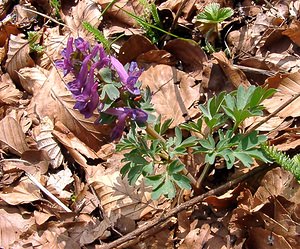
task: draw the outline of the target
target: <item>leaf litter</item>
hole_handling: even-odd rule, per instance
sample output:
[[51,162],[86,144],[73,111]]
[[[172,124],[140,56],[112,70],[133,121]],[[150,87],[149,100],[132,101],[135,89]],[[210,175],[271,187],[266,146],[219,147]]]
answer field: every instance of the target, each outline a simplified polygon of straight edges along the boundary
[[[234,172],[226,172],[220,168],[220,180],[210,174],[205,181],[205,187],[194,192],[181,192],[173,201],[162,198],[155,201],[151,200],[151,193],[142,181],[132,187],[120,174],[123,155],[115,151],[115,144],[111,142],[109,136],[112,128],[108,125],[96,125],[97,113],[87,120],[73,108],[75,101],[66,87],[66,80],[54,66],[70,36],[82,37],[93,44],[96,38],[82,26],[85,21],[102,31],[105,36],[114,42],[112,50],[123,64],[136,60],[144,69],[141,80],[144,87],[150,87],[156,113],[163,120],[174,119],[169,132],[175,127],[200,115],[197,105],[224,90],[230,91],[241,85],[262,85],[278,89],[273,97],[263,102],[266,107],[265,116],[273,113],[292,97],[294,101],[278,112],[260,127],[260,131],[268,135],[270,144],[292,155],[299,151],[299,100],[295,96],[300,95],[299,58],[299,29],[300,1],[234,1],[217,1],[224,7],[232,7],[236,13],[223,26],[221,37],[225,40],[223,51],[208,53],[201,42],[202,34],[193,21],[194,13],[199,13],[210,1],[155,1],[164,28],[179,37],[187,36],[189,41],[165,35],[155,46],[138,23],[128,12],[147,18],[145,11],[147,0],[133,0],[111,1],[98,0],[63,1],[2,1],[0,6],[1,16],[0,39],[1,78],[0,85],[0,248],[110,248],[111,242],[136,232],[135,238],[124,239],[123,248],[300,248],[299,184],[289,172],[277,167],[240,183],[237,187],[224,189],[222,193],[213,194],[177,213],[171,218],[152,227],[152,222],[206,192],[245,173],[245,168],[237,167]],[[204,159],[191,153],[188,158],[181,159],[195,175],[203,169]],[[28,37],[28,31],[34,31],[39,35],[38,44],[43,48],[42,52],[33,51]],[[244,122],[243,129],[249,129],[259,122],[260,118]],[[57,16],[53,3],[60,3]],[[143,233],[136,233],[140,228],[147,227]],[[48,194],[35,181],[48,190]]]

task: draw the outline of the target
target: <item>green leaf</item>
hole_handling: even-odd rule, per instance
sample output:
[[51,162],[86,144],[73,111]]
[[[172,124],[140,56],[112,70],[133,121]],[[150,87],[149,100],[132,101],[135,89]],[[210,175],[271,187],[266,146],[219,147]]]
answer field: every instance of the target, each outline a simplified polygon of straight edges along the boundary
[[240,160],[243,164],[244,166],[249,167],[250,167],[253,162],[253,161],[252,157],[247,154],[248,153],[242,152],[233,152],[234,156]]
[[151,195],[154,200],[158,199],[159,197],[164,195],[165,196],[169,199],[170,199],[174,198],[176,194],[176,190],[171,180],[167,179],[165,182],[155,189],[153,190],[152,195]]
[[182,189],[191,189],[191,187],[189,178],[181,174],[174,174],[171,176],[175,183]]
[[232,9],[228,7],[224,8],[220,8],[220,4],[218,3],[210,3],[205,7],[203,12],[197,15],[197,21],[199,21],[203,23],[219,23],[225,20],[233,15],[234,13]]
[[158,174],[160,175],[148,176],[145,178],[145,184],[149,186],[153,186],[152,187],[154,190],[158,188],[164,181],[165,179],[165,174]]
[[107,95],[109,99],[114,101],[115,100],[119,98],[120,97],[120,93],[117,87],[116,87],[112,84],[107,84],[103,86],[102,91],[100,98],[103,99],[104,99],[104,96]]
[[169,175],[171,175],[175,173],[177,173],[183,170],[185,166],[180,162],[177,160],[175,160],[169,164],[167,168],[167,171]]
[[210,135],[209,134],[207,139],[200,139],[199,142],[201,146],[209,150],[214,150],[215,146],[215,142],[212,136]]

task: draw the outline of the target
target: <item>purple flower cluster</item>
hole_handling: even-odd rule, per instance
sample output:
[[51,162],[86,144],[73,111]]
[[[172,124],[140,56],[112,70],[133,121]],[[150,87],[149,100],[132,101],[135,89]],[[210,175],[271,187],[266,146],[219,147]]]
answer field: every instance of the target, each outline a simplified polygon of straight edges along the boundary
[[[102,112],[101,108],[102,104],[100,103],[98,90],[99,82],[96,76],[97,71],[104,67],[110,67],[117,75],[122,85],[122,91],[131,93],[129,94],[135,96],[140,96],[140,90],[136,85],[138,79],[143,70],[139,70],[136,63],[132,62],[129,67],[128,72],[124,67],[119,60],[112,56],[107,55],[103,47],[99,44],[97,44],[92,48],[89,43],[81,38],[73,39],[72,37],[68,39],[66,48],[62,52],[63,59],[56,61],[56,66],[62,69],[65,76],[70,73],[74,76],[74,80],[68,83],[67,86],[76,101],[73,109],[77,109],[87,118],[91,117],[96,108],[101,112]],[[116,139],[121,136],[126,124],[126,120],[129,119],[137,122],[138,123],[145,123],[148,117],[147,113],[140,109],[127,107],[119,107],[117,104],[117,107],[111,107],[103,111],[105,113],[117,117],[117,123],[113,130],[112,138]]]

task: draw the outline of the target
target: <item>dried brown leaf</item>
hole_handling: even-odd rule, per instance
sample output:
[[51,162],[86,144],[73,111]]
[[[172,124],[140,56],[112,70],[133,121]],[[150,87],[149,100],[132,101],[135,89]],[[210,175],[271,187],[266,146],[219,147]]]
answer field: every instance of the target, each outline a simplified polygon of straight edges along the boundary
[[148,213],[155,210],[155,208],[149,192],[146,192],[145,186],[143,184],[134,186],[130,186],[127,179],[122,179],[122,178],[119,172],[116,172],[98,177],[97,181],[91,184],[94,188],[101,201],[102,207],[109,219],[115,219],[120,217],[121,215],[126,217],[127,216],[134,220],[140,219]]
[[15,248],[10,246],[14,243],[14,242],[19,240],[21,235],[26,233],[34,224],[34,220],[36,219],[30,215],[26,215],[26,218],[21,214],[19,209],[14,207],[4,206],[0,206],[0,247],[3,248]]
[[56,122],[55,126],[55,130],[53,130],[53,134],[59,142],[63,144],[75,161],[81,165],[81,166],[86,167],[87,165],[87,161],[86,157],[91,159],[95,159],[99,158],[96,153],[81,141],[66,127],[60,122]]
[[18,73],[19,75],[20,83],[24,89],[26,91],[30,94],[32,94],[36,93],[46,80],[48,76],[49,72],[37,66],[35,67],[29,67],[21,68]]
[[7,146],[8,146],[9,150],[13,153],[20,156],[20,155],[24,152],[29,149],[25,140],[25,134],[24,134],[20,125],[16,120],[10,117],[6,117],[0,121],[0,141]]
[[45,53],[42,54],[41,59],[40,66],[45,69],[50,70],[53,65],[53,64],[56,60],[61,59],[61,51],[66,47],[67,39],[68,41],[68,36],[69,35],[65,36],[60,35],[60,29],[59,26],[52,28],[47,28],[46,33],[47,31],[47,35],[45,35],[43,45],[45,48]]
[[85,119],[83,115],[73,108],[75,101],[63,82],[61,77],[54,67],[50,72],[49,76],[37,94],[32,99],[27,111],[30,113],[36,112],[40,118],[47,116],[52,120],[59,121],[65,125],[74,135],[84,142],[84,143],[95,151],[98,151],[104,143],[106,143],[110,135],[110,131],[109,127],[94,124],[94,122],[98,117],[96,110],[94,114],[90,119]]
[[10,205],[17,205],[26,203],[30,203],[34,201],[40,200],[42,198],[40,192],[39,188],[36,187],[27,177],[23,177],[18,184],[19,185],[13,185],[3,188],[1,192],[0,193],[0,198]]
[[37,144],[38,149],[40,150],[44,150],[47,154],[51,160],[51,165],[52,163],[53,168],[58,168],[62,163],[64,158],[62,154],[61,150],[57,142],[53,137],[52,133],[54,128],[54,126],[52,122],[49,117],[46,116],[41,119],[41,121],[40,125],[35,127],[33,130],[33,136]]
[[0,85],[0,105],[3,104],[12,105],[17,104],[19,100],[22,96],[22,92],[19,91],[15,86],[11,80],[8,74],[5,74],[1,76]]
[[100,25],[101,21],[101,6],[94,1],[92,0],[80,0],[82,1],[78,1],[76,5],[70,9],[70,11],[67,16],[62,13],[61,17],[68,28],[71,32],[73,36],[78,37],[78,36],[89,40],[94,40],[94,38],[92,34],[86,30],[83,26],[83,22],[87,22],[91,24],[92,26],[97,28]]
[[[271,88],[274,88],[278,90],[271,98],[264,100],[263,104],[270,113],[274,112],[278,108],[284,103],[291,99],[295,95],[300,93],[300,71],[294,73],[288,74],[284,74],[278,73],[274,76],[267,79],[265,85]],[[280,111],[277,115],[280,117],[285,118],[289,116],[296,117],[300,117],[300,97],[286,107]]]
[[300,197],[300,186],[297,181],[290,172],[286,171],[279,167],[268,172],[261,181],[261,185],[258,189],[254,196],[255,200],[254,207],[263,203],[267,203],[270,196],[279,196],[279,195],[284,197],[288,200],[297,204],[299,203]]
[[239,69],[233,66],[232,64],[227,58],[224,52],[223,51],[219,51],[221,52],[213,53],[213,56],[218,62],[223,71],[232,84],[233,85],[237,88],[241,85],[247,88],[248,87],[251,85],[247,79],[247,78],[243,72]]
[[249,233],[249,237],[246,241],[245,244],[247,248],[253,248],[262,249],[266,248],[283,249],[292,249],[293,247],[288,243],[284,237],[276,234],[269,230],[258,227],[254,227],[250,229]]
[[132,35],[122,46],[120,49],[118,57],[121,63],[125,65],[125,64],[130,62],[134,60],[139,56],[143,55],[143,54],[152,50],[157,50],[156,45],[152,44],[150,40],[144,36],[140,35]]
[[190,231],[183,241],[183,242],[179,247],[179,249],[193,249],[202,248],[209,238],[210,234],[210,225],[208,224],[204,224],[200,227],[202,228],[197,228],[195,229]]
[[299,21],[294,19],[289,26],[289,28],[288,28],[282,32],[282,34],[287,36],[298,46],[300,46],[300,40],[299,35],[300,37],[300,23]]
[[14,35],[10,36],[9,47],[7,55],[6,67],[7,71],[14,82],[19,82],[19,78],[17,72],[22,68],[27,67],[31,67],[35,64],[29,54],[30,50],[28,41],[24,39],[24,35],[20,34],[16,36]]
[[200,96],[199,85],[195,85],[194,79],[187,74],[183,72],[178,70],[174,67],[166,65],[158,65],[152,66],[148,69],[144,71],[140,78],[143,84],[143,87],[149,86],[153,94],[152,97],[152,102],[154,106],[157,113],[158,114],[162,115],[162,122],[167,119],[171,118],[174,120],[171,127],[174,127],[185,121],[185,118],[193,117],[199,112],[198,109],[193,107],[194,102],[198,100]]
[[[178,61],[182,62],[182,65],[185,72],[191,73],[192,77],[199,81],[203,81],[203,72],[205,65],[208,61],[207,57],[205,53],[197,43],[189,42],[184,40],[178,39],[174,39],[176,40],[169,41],[164,47],[165,50],[169,52],[176,57]],[[209,81],[204,79],[204,81],[202,84],[207,82]]]

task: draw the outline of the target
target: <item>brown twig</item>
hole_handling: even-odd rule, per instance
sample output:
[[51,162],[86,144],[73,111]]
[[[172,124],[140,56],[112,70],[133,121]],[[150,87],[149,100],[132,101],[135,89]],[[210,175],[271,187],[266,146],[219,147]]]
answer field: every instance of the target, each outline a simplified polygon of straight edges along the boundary
[[138,236],[152,228],[164,222],[178,213],[191,207],[201,202],[205,197],[213,195],[218,195],[222,193],[248,178],[251,177],[260,172],[267,169],[269,169],[264,166],[260,166],[243,175],[238,178],[231,181],[215,189],[209,191],[188,201],[183,203],[172,209],[169,212],[165,213],[142,226],[138,228],[132,232],[108,244],[103,245],[98,248],[103,249],[108,249],[117,248],[123,244],[129,242],[127,241],[133,240]]
[[287,101],[284,103],[279,107],[272,113],[267,116],[258,123],[246,131],[245,136],[249,134],[253,131],[255,130],[263,124],[273,117],[298,98],[300,97],[300,92],[292,97]]

